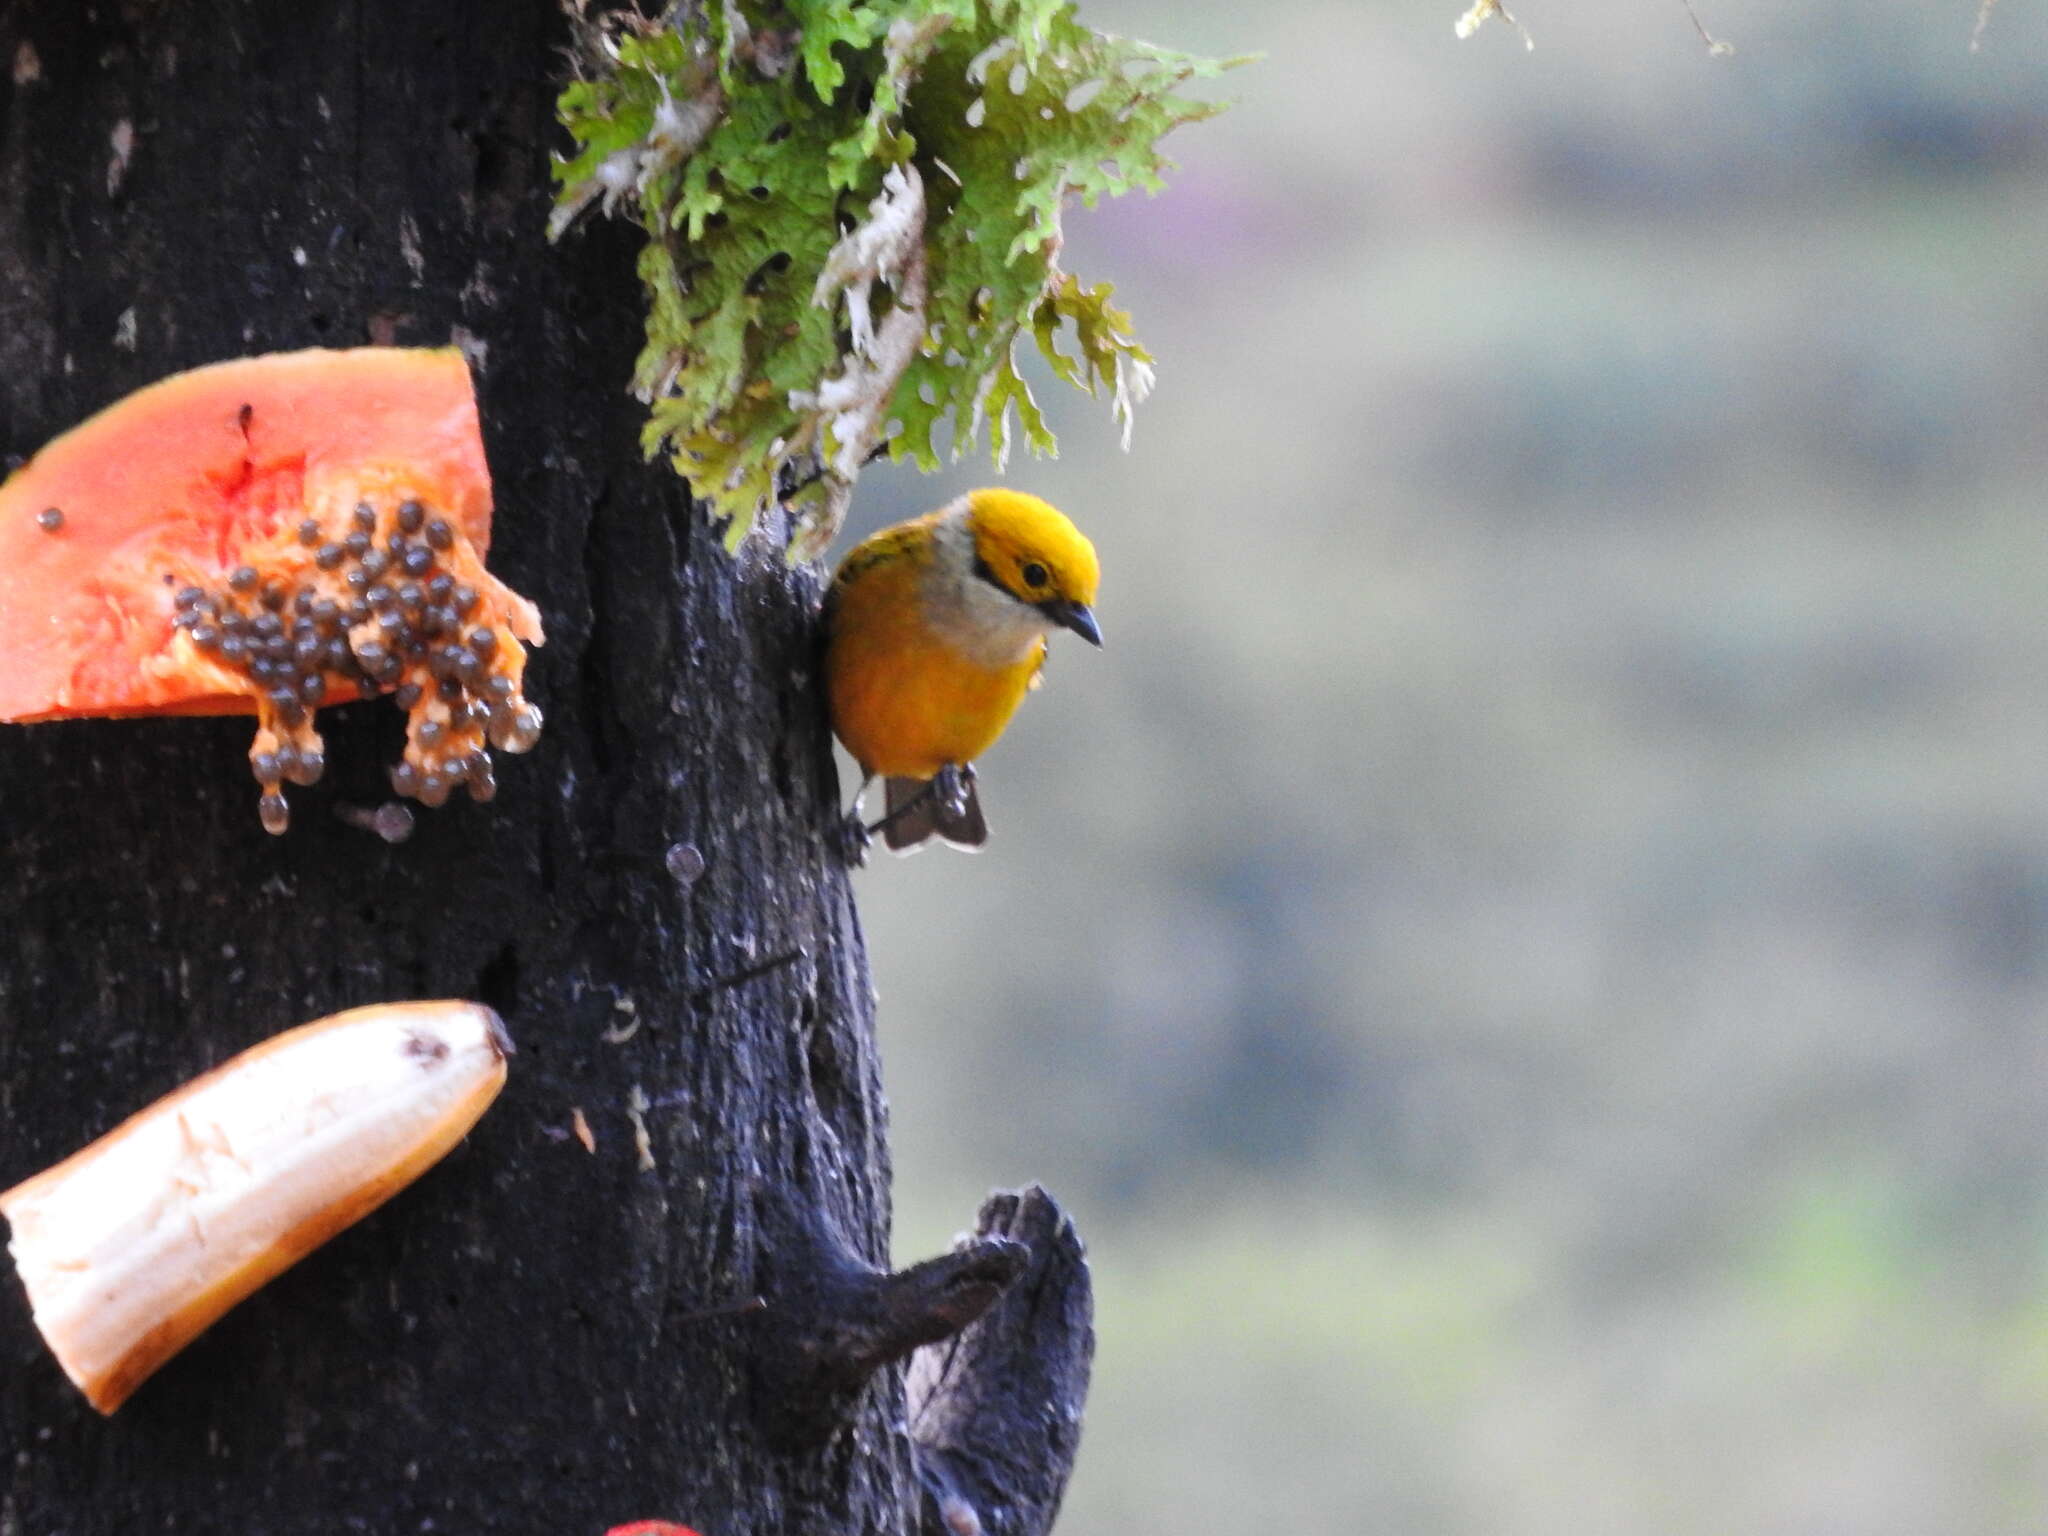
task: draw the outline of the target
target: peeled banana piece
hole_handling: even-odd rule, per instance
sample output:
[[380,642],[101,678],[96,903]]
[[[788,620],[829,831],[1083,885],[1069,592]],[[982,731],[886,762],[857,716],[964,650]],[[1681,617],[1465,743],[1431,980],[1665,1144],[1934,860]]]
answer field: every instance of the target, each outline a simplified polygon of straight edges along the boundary
[[10,1247],[42,1335],[66,1373],[99,1411],[110,1414],[156,1369],[237,1302],[413,1181],[455,1145],[489,1106],[505,1080],[511,1043],[497,1014],[479,1004],[447,1000],[361,1007],[287,1030],[188,1083],[64,1161],[0,1195],[0,1211],[12,1228]]

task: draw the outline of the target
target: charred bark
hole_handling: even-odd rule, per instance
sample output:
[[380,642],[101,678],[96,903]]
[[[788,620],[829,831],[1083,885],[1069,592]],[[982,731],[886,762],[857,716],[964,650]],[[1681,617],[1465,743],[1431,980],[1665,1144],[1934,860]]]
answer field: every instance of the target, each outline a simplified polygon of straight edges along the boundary
[[1034,1185],[1018,1193],[996,1193],[982,1206],[974,1239],[961,1250],[1000,1241],[1029,1255],[998,1302],[957,1336],[920,1352],[910,1375],[911,1428],[922,1491],[921,1536],[1044,1536],[1054,1523],[1076,1456],[1094,1349],[1092,1283],[1075,1226],[1044,1191]]
[[294,827],[275,839],[257,826],[244,720],[169,719],[0,728],[0,1186],[55,1161],[182,1080],[284,1026],[358,1003],[455,994],[495,1005],[520,1045],[506,1093],[465,1144],[418,1185],[235,1310],[106,1421],[91,1412],[40,1347],[12,1276],[0,1285],[0,1533],[582,1531],[657,1514],[721,1535],[907,1530],[919,1497],[896,1357],[992,1301],[1018,1254],[998,1235],[971,1258],[886,1278],[888,1158],[868,977],[844,869],[827,851],[839,797],[813,667],[816,574],[789,568],[769,539],[728,560],[670,470],[643,462],[627,380],[641,320],[630,236],[598,223],[556,249],[542,243],[563,27],[555,0],[161,5],[20,0],[0,10],[0,451],[22,453],[126,392],[172,371],[248,352],[370,342],[465,345],[475,369],[498,506],[492,568],[541,605],[550,635],[528,676],[550,723],[537,751],[502,763],[496,803],[422,811],[410,840],[390,845],[367,830],[398,746],[398,715],[374,701],[327,712],[328,776],[293,796]]

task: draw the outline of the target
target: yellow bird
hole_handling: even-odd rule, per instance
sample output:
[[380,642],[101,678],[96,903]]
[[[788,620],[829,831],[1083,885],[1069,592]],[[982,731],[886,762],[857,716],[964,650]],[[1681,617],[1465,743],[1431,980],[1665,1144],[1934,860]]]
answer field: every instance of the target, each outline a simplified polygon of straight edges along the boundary
[[1093,612],[1100,572],[1094,547],[1066,516],[1038,497],[1002,488],[977,489],[930,514],[879,531],[854,548],[841,564],[825,599],[825,677],[833,728],[863,772],[862,793],[877,774],[886,779],[886,814],[860,836],[882,829],[891,849],[911,848],[934,834],[959,847],[979,847],[988,837],[971,765],[999,738],[1026,691],[1037,684],[1051,628],[1066,627],[1098,647],[1103,639]]

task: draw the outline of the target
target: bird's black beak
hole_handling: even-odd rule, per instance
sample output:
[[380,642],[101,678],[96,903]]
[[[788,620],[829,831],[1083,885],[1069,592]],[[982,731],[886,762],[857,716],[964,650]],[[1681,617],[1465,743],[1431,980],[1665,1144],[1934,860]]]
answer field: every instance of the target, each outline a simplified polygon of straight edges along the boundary
[[1097,647],[1103,646],[1101,630],[1092,611],[1087,605],[1056,598],[1037,604],[1038,608],[1054,623],[1071,630]]

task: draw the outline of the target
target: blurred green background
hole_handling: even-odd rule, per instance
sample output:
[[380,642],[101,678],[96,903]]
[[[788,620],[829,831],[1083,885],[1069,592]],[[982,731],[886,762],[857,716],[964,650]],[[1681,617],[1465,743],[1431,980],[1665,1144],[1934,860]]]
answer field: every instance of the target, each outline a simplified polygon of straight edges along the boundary
[[[1162,366],[1126,457],[1103,405],[1041,383],[1064,453],[1008,472],[1072,512],[1103,552],[1105,652],[1056,641],[1047,685],[981,767],[990,849],[875,862],[860,876],[893,1106],[901,1258],[942,1247],[993,1184],[1045,1181],[1089,1240],[1099,1293],[1097,1376],[1063,1536],[1222,1530],[1963,1536],[2048,1530],[2048,441],[2048,9],[2005,0],[1971,54],[1976,4],[1696,2],[1736,56],[1711,59],[1679,3],[1521,0],[1535,52],[1498,22],[1457,43],[1459,0],[1241,5],[1083,0],[1085,20],[1195,51],[1268,55],[1224,82],[1235,110],[1169,141],[1183,169],[1167,194],[1070,215],[1067,266],[1117,283]],[[863,482],[861,533],[992,477],[984,456],[939,481],[877,469]]]

